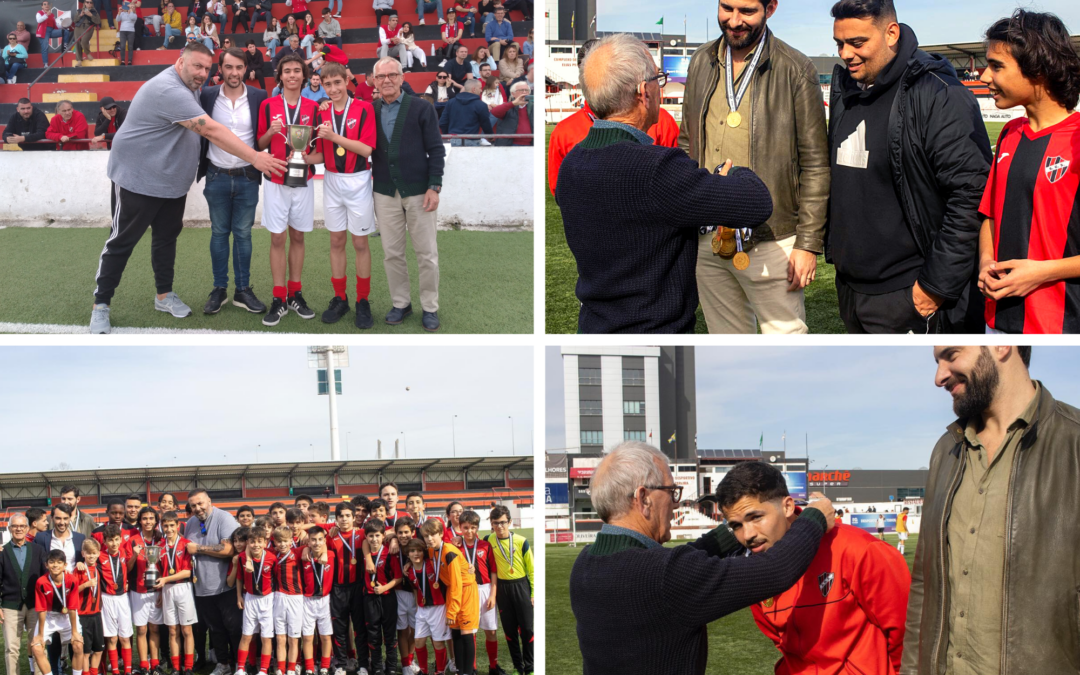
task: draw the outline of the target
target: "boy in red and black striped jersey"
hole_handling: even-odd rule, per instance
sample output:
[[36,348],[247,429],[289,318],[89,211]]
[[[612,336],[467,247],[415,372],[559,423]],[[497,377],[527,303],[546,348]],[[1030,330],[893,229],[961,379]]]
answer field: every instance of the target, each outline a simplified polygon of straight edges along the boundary
[[245,550],[238,557],[239,573],[238,596],[242,593],[237,605],[243,610],[242,635],[237,656],[238,670],[236,675],[246,675],[244,669],[252,637],[258,628],[261,636],[260,675],[266,675],[271,660],[274,625],[273,611],[274,607],[273,580],[277,556],[266,549],[269,539],[267,530],[257,527],[251,531]]
[[287,509],[285,521],[290,531],[292,548],[301,548],[306,546],[306,542],[307,518],[305,512],[299,508],[295,507]]
[[[297,664],[303,619],[303,596],[301,559],[302,549],[294,547],[293,530],[288,526],[281,526],[274,530],[273,537],[277,560],[274,570],[274,633],[277,646],[277,660],[279,672],[293,673]],[[288,509],[294,511],[302,517],[302,512],[298,509]]]
[[87,675],[97,675],[104,650],[105,642],[101,613],[100,574],[97,564],[101,550],[100,545],[92,538],[86,538],[82,546],[83,562],[76,565],[75,577],[80,599],[78,610],[81,631],[83,638],[83,648],[84,658],[80,669]]
[[306,675],[311,675],[314,671],[314,635],[317,627],[320,639],[320,662],[319,675],[328,675],[333,647],[332,641],[333,629],[330,611],[330,595],[334,580],[334,552],[327,550],[326,533],[321,527],[313,526],[307,530],[307,556],[302,562],[302,583],[304,599],[304,613],[302,630],[304,663]]
[[396,519],[394,529],[398,551],[392,553],[392,563],[395,567],[395,574],[401,577],[402,583],[394,591],[397,596],[397,632],[399,651],[403,673],[409,675],[404,669],[413,667],[413,639],[415,628],[417,606],[413,586],[405,574],[410,564],[407,552],[407,545],[413,540],[415,533],[413,521],[407,516],[402,515]]
[[1080,99],[1080,57],[1073,51],[1067,29],[1055,15],[1017,10],[1011,18],[999,20],[987,32],[987,66],[980,80],[988,86],[998,108],[1025,107],[1026,117],[1010,121],[1003,129],[979,211],[986,219],[981,230],[979,288],[987,299],[985,313],[988,332],[1021,333],[1080,333],[1080,113],[1072,112]]
[[440,522],[443,541],[446,543],[452,543],[453,539],[453,535],[441,517],[437,516],[429,516],[425,514],[425,508],[424,499],[421,493],[417,492],[410,492],[406,497],[406,509],[409,515],[413,520],[415,525],[417,538],[421,537],[420,530],[424,523],[430,520]]
[[[35,609],[38,615],[37,629],[30,642],[31,653],[37,664],[40,675],[50,675],[52,667],[47,657],[46,648],[56,639],[62,644],[70,643],[73,655],[72,663],[81,666],[83,659],[83,642],[78,622],[79,594],[75,574],[65,573],[67,560],[64,550],[55,549],[50,551],[46,559],[48,574],[39,578],[35,586]],[[82,670],[73,670],[73,675],[81,675]]]
[[447,663],[446,644],[451,638],[450,628],[447,621],[445,587],[439,583],[439,576],[433,561],[427,559],[427,547],[421,539],[415,538],[407,544],[406,551],[410,561],[405,578],[409,580],[414,590],[417,607],[415,627],[415,644],[416,662],[414,666],[423,675],[428,673],[428,657],[426,641],[430,636],[436,656],[436,666],[435,673],[444,673]]
[[334,525],[328,522],[329,516],[329,505],[325,502],[320,501],[313,504],[309,511],[309,516],[311,524],[318,526],[326,532]]
[[92,531],[91,535],[99,544],[103,550],[105,546],[104,534],[106,527],[110,524],[116,524],[120,529],[122,546],[138,529],[134,527],[130,527],[124,522],[125,510],[123,501],[118,499],[113,499],[108,503],[107,510],[107,514],[108,522],[96,528]]
[[[128,675],[132,672],[131,639],[133,634],[131,610],[128,597],[127,563],[123,550],[123,531],[120,525],[111,521],[104,529],[102,535],[104,543],[104,555],[99,557],[98,564],[100,575],[102,611],[101,612],[107,651],[113,674],[119,673],[119,656],[123,657],[124,673]],[[110,520],[112,517],[112,510],[110,506]]]
[[[179,517],[173,510],[163,513],[161,524],[164,540],[163,562],[165,571],[155,587],[161,589],[162,610],[164,622],[168,629],[170,656],[174,671],[180,675],[187,675],[192,671],[194,662],[195,640],[192,626],[197,622],[192,579],[193,573],[192,558],[187,550],[188,540],[179,535]],[[183,656],[183,666],[181,669],[181,652]]]
[[[365,537],[374,559],[375,572],[364,576],[365,591],[364,600],[364,612],[367,625],[367,637],[370,654],[370,672],[374,674],[393,673],[397,668],[397,595],[391,591],[401,583],[401,577],[397,574],[389,544],[385,539],[385,526],[381,520],[371,520],[364,527]],[[385,644],[385,671],[382,651]]]
[[462,539],[461,549],[470,570],[474,573],[478,587],[480,627],[485,633],[485,646],[489,661],[489,668],[491,675],[506,675],[498,663],[498,650],[499,646],[497,634],[498,618],[496,607],[497,585],[497,566],[491,543],[478,537],[480,518],[475,511],[467,510],[462,513],[459,519]]
[[[158,535],[159,514],[152,507],[144,506],[138,511],[136,520],[140,529],[125,543],[124,552],[128,567],[132,619],[137,631],[137,644],[140,656],[140,669],[144,674],[158,670],[160,649],[160,631],[158,627],[163,625],[160,591],[147,587],[145,580],[146,574],[151,565],[146,557],[146,548],[150,546],[161,546],[165,540]],[[160,560],[153,565],[160,572],[161,564]]]
[[363,569],[357,557],[361,554],[364,534],[354,527],[355,508],[349,501],[336,505],[335,514],[336,533],[329,538],[327,545],[334,555],[334,584],[331,594],[330,608],[333,621],[333,668],[344,670],[347,658],[349,642],[349,624],[351,619],[356,639],[356,649],[361,663],[366,663],[368,655],[362,596],[363,590]]

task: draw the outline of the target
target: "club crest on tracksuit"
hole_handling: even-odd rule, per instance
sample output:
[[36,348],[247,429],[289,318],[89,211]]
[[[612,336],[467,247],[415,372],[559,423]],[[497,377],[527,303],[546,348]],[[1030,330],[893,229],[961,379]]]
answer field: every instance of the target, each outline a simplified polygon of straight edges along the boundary
[[827,597],[831,589],[834,579],[834,574],[830,572],[826,572],[818,575],[819,588],[823,597]]
[[1044,169],[1046,176],[1050,183],[1055,183],[1063,177],[1070,166],[1071,162],[1059,156],[1054,157],[1047,157],[1045,160]]

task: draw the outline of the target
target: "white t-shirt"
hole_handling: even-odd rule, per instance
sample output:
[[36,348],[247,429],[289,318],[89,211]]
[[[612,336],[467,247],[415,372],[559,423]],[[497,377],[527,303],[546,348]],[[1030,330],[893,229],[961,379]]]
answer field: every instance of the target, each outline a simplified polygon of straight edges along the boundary
[[51,539],[50,550],[60,550],[64,552],[67,559],[66,568],[68,572],[73,572],[75,564],[75,550],[73,540],[73,536],[69,530],[68,536],[64,539],[58,538],[54,533]]
[[[225,126],[248,146],[253,145],[255,132],[248,101],[247,87],[242,85],[243,92],[234,104],[225,93],[223,86],[218,96],[212,112],[212,118],[217,122]],[[215,165],[224,169],[233,169],[249,166],[248,163],[222,150],[215,145],[211,143],[208,150],[208,160]]]

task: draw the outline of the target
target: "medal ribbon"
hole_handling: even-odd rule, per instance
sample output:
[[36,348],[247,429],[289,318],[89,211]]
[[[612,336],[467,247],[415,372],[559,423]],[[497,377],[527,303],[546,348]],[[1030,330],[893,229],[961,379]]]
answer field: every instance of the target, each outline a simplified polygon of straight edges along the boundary
[[514,544],[513,539],[514,535],[511,531],[509,538],[509,544],[510,552],[508,557],[500,540],[496,535],[496,540],[500,550],[505,560],[507,560],[510,567],[510,573],[512,574],[514,570]]
[[442,559],[441,555],[442,545],[435,551],[434,561],[433,564],[436,581],[437,582],[441,568],[442,563]]
[[166,539],[166,553],[169,564],[169,570],[176,570],[176,559],[178,544],[179,546],[180,537],[178,536],[171,550]]
[[256,587],[261,587],[261,579],[265,563],[266,557],[265,550],[263,556],[259,562],[258,571],[254,575],[254,579]]
[[734,78],[732,56],[730,44],[726,45],[725,58],[726,71],[725,75],[726,93],[730,112],[736,112],[743,99],[752,79],[752,75],[756,70],[763,52],[764,43],[767,38],[767,33],[759,43],[755,53],[750,63],[744,71],[744,77],[736,93],[734,89]]
[[96,595],[98,588],[97,580],[99,575],[95,574],[96,575],[90,575],[90,568],[87,568],[87,576],[91,583],[90,590],[92,597],[96,597]]
[[476,560],[478,553],[478,548],[479,540],[478,538],[474,544],[472,554],[470,557],[469,551],[469,547],[467,543],[463,539],[463,546],[466,558],[470,565],[475,568],[476,566]]
[[376,585],[377,579],[378,570],[385,552],[386,548],[382,547],[378,553],[375,559],[374,563],[375,571],[372,575],[372,586]]
[[414,576],[419,578],[421,589],[421,596],[426,602],[427,592],[426,563],[423,563],[421,568],[419,574],[415,573],[417,568],[413,567]]
[[340,131],[336,121],[336,111],[333,110],[333,106],[331,106],[331,119],[333,131],[338,135],[345,137],[346,125],[346,121],[348,117],[348,113],[353,99],[347,96],[347,102],[343,111]]
[[56,596],[61,598],[61,602],[62,608],[66,608],[66,578],[61,583],[61,587],[57,588],[50,574],[49,581],[53,588],[56,593]]
[[284,114],[286,125],[291,125],[295,124],[299,117],[302,102],[302,98],[298,100],[295,113],[292,119],[289,118],[289,106],[283,92],[281,95],[283,103]]
[[122,576],[118,574],[118,570],[123,564],[123,558],[118,555],[115,559],[111,556],[108,556],[111,566],[114,583],[116,585],[116,589],[118,593],[121,591]]
[[349,564],[351,564],[351,560],[355,558],[355,534],[356,532],[355,527],[351,532],[350,544],[346,544],[344,539],[339,532],[338,538],[342,541],[343,546],[349,551],[350,555],[350,560]]
[[316,561],[312,561],[314,575],[315,579],[316,589],[319,598],[323,595],[322,589],[323,585],[323,575],[325,570],[325,566]]

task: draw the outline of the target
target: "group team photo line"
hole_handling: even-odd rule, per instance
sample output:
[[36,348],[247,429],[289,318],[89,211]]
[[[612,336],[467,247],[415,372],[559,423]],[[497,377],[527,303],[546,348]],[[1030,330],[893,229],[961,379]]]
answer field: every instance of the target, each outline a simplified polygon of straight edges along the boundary
[[[0,593],[8,673],[92,675],[192,675],[212,671],[212,675],[474,675],[486,653],[488,675],[530,675],[533,671],[533,552],[527,539],[514,531],[509,508],[498,504],[482,515],[452,500],[442,515],[428,515],[421,492],[410,492],[400,501],[396,483],[381,484],[378,497],[357,496],[334,503],[299,494],[291,507],[277,501],[262,515],[243,505],[234,514],[216,507],[205,489],[192,490],[182,508],[171,493],[162,493],[155,508],[137,494],[107,502],[106,521],[100,524],[79,508],[80,490],[75,486],[62,486],[59,500],[48,509],[32,508],[9,516],[0,559]],[[511,661],[500,663],[499,620]],[[481,537],[481,523],[490,524],[491,533]],[[484,654],[477,653],[482,632]]]

